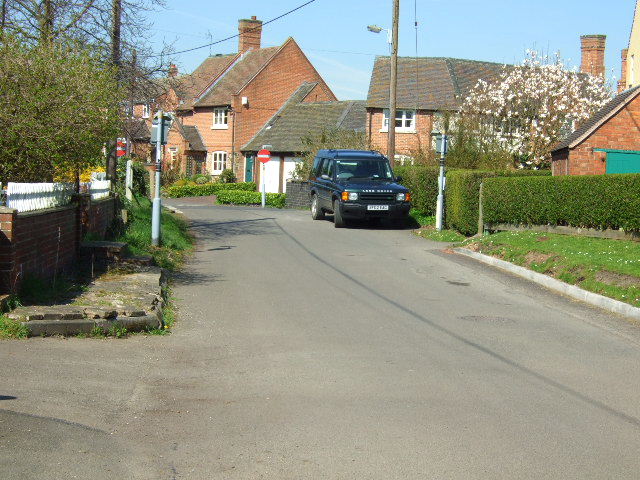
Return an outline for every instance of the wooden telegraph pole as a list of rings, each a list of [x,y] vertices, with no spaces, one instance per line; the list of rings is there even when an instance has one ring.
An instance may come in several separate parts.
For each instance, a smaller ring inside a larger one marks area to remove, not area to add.
[[[121,28],[122,6],[122,0],[113,0],[112,7],[112,21],[111,44],[111,60],[116,72],[116,77],[119,85],[121,78],[121,74],[120,70],[121,66]],[[109,151],[109,155],[107,161],[107,176],[112,182],[112,188],[117,180],[116,170],[117,172],[117,140],[115,140]]]
[[[388,134],[388,148],[387,155],[392,167],[395,165],[395,130],[397,87],[397,68],[398,46],[399,7],[400,0],[393,0],[393,20],[392,35],[391,54],[390,89],[390,104],[389,111]]]

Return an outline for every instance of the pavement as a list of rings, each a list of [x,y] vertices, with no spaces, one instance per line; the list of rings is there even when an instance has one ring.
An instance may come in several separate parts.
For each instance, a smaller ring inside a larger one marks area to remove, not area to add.
[[[84,478],[182,479],[636,479],[640,470],[640,369],[640,330],[635,323],[555,294],[532,283],[461,256],[444,253],[442,245],[416,237],[410,231],[366,226],[336,230],[330,221],[312,221],[309,212],[213,206],[202,200],[176,199],[168,202],[188,215],[199,238],[195,257],[173,283],[179,319],[170,337],[135,336],[124,340],[38,338],[0,343],[0,477],[16,479]]]

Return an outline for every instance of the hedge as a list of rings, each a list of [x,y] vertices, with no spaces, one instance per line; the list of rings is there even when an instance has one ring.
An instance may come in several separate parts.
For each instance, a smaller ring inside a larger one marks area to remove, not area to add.
[[[250,205],[256,205],[261,204],[261,193],[259,192],[240,191],[227,190],[225,191],[220,191],[217,195],[217,202],[221,204]],[[278,193],[266,193],[266,205],[278,208],[284,208],[286,199],[286,194]]]
[[[493,177],[550,177],[551,173],[549,170],[518,170],[497,172],[476,170],[452,170],[447,173],[445,219],[447,227],[454,229],[466,235],[477,233],[478,227],[480,185],[486,179]]]
[[[611,229],[623,229],[627,231],[640,231],[640,174],[618,174],[614,175],[582,176],[560,176],[548,178],[495,178],[486,180],[483,189],[483,206],[485,223],[499,223],[541,225],[559,225],[583,228]]]
[[[402,177],[402,184],[409,189],[412,195],[412,206],[426,215],[435,215],[436,206],[438,191],[438,181],[439,169],[435,167],[417,166],[397,166],[393,169],[395,174]]]
[[[199,185],[169,186],[165,191],[165,196],[172,198],[184,197],[217,195],[222,191],[228,191],[232,190],[237,191],[256,191],[256,184],[253,182],[245,182],[243,183],[210,183]]]

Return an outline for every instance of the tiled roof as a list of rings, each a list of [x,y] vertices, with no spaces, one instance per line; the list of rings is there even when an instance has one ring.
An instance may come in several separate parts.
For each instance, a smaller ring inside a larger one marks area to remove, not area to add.
[[[271,145],[271,151],[299,153],[306,149],[301,139],[311,133],[318,133],[325,129],[337,128],[364,131],[366,119],[365,101],[302,102],[317,84],[313,83],[303,83],[276,114],[267,123],[241,150],[249,152],[258,150],[264,145]]]
[[[199,107],[205,107],[231,104],[232,96],[240,91],[240,89],[256,75],[261,68],[271,60],[281,47],[271,47],[250,51],[236,61],[230,69],[194,102],[194,106]]]
[[[560,143],[553,147],[553,151],[560,150],[566,148],[573,148],[583,141],[594,131],[640,94],[640,86],[626,90],[615,97],[594,115],[586,121],[576,130]]]
[[[149,141],[151,136],[149,126],[145,120],[139,119],[129,119],[125,124],[125,130],[128,138],[134,141]]]
[[[189,142],[191,150],[196,151],[202,151],[206,152],[207,150],[204,143],[197,126],[190,126],[186,125],[183,126],[185,139]]]
[[[193,73],[174,78],[168,79],[174,89],[180,100],[184,102],[178,109],[187,109],[192,107],[194,99],[216,78],[225,71],[238,55],[236,54],[221,55],[211,56],[205,59],[201,65],[197,67]]]
[[[465,98],[480,79],[491,81],[497,79],[506,65],[495,63],[460,59],[433,57],[398,57],[397,89],[397,107],[430,110],[457,110]],[[390,63],[390,57],[376,57],[372,73],[366,106],[373,108],[389,108]]]

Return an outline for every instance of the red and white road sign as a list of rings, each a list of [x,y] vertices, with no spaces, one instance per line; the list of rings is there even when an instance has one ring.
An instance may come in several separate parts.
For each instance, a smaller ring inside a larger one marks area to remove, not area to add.
[[[263,163],[267,163],[270,159],[270,151],[265,149],[261,149],[258,153],[257,157],[259,161]]]
[[[125,156],[126,152],[126,139],[119,138],[117,141],[117,151],[116,153],[117,157]]]

